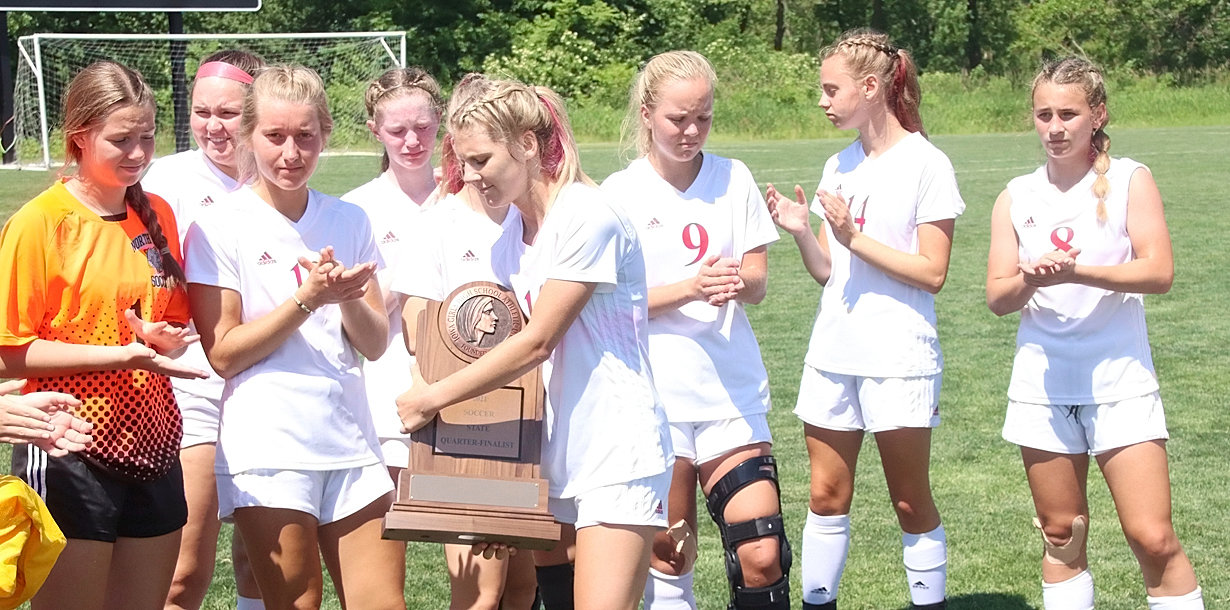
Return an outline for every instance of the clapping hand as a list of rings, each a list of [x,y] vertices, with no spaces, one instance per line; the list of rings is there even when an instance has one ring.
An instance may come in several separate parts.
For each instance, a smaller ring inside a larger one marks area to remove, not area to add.
[[[796,184],[794,188],[796,198],[792,199],[777,191],[770,182],[767,186],[765,198],[772,220],[780,227],[795,237],[804,233],[811,234],[810,217],[809,207],[802,188]]]
[[[736,299],[745,286],[743,281],[739,274],[740,260],[732,258],[722,258],[716,255],[711,255],[703,261],[694,281],[694,293],[698,296],[698,300],[703,300],[714,306],[719,307],[732,300]]]
[[[158,352],[149,346],[138,343],[133,343],[119,348],[125,351],[124,358],[126,365],[122,368],[130,368],[146,370],[171,377],[190,379],[204,379],[210,376],[208,372],[185,365],[178,360]]]
[[[1045,287],[1070,282],[1073,276],[1076,264],[1076,259],[1080,252],[1080,248],[1072,248],[1066,251],[1059,249],[1049,252],[1031,263],[1021,263],[1017,266],[1022,272],[1026,285],[1036,287]]]
[[[72,410],[81,405],[80,401],[71,395],[57,392],[35,392],[19,396],[6,395],[23,387],[26,380],[15,380],[0,384],[0,442],[33,444],[53,456],[57,457],[85,449],[92,441],[92,424],[73,415]]]
[[[166,321],[148,322],[144,320],[132,309],[127,309],[125,313],[126,319],[134,334],[141,342],[160,353],[175,357],[190,344],[198,342],[201,337],[186,327],[172,325]]]
[[[302,279],[298,300],[313,310],[322,305],[340,303],[364,297],[369,281],[375,273],[377,265],[373,262],[362,263],[350,268],[345,267],[341,262],[335,259],[333,246],[328,246],[319,251],[319,261],[314,262],[304,257],[298,259],[299,266],[307,272]]]
[[[857,231],[854,224],[847,200],[839,192],[833,193],[819,189],[816,194],[825,212],[824,216],[829,225],[835,239],[844,246],[848,248],[851,240]]]

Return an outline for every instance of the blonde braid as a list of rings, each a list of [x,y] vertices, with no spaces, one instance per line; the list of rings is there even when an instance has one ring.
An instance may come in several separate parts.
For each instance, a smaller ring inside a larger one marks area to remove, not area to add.
[[[900,49],[897,47],[888,43],[886,37],[868,32],[858,32],[850,37],[839,41],[836,45],[836,49],[846,48],[860,46],[868,47],[890,57],[896,56]]]
[[[1106,175],[1110,167],[1111,159],[1109,152],[1111,142],[1109,137],[1100,126],[1094,133],[1090,143],[1094,154],[1093,168],[1097,176],[1091,188],[1093,194],[1097,199],[1096,215],[1101,224],[1107,221],[1106,199],[1111,185]]]

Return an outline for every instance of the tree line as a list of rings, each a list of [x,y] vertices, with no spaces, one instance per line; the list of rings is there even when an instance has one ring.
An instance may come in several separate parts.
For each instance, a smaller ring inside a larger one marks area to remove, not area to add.
[[[468,70],[498,70],[563,89],[565,94],[592,98],[621,97],[633,70],[651,54],[672,48],[722,49],[732,58],[752,56],[786,68],[799,62],[786,56],[815,56],[817,50],[847,29],[866,25],[887,32],[914,53],[922,72],[981,73],[1014,77],[1032,75],[1038,63],[1049,56],[1079,53],[1110,69],[1164,75],[1175,82],[1197,82],[1230,66],[1230,0],[347,0],[266,0],[256,13],[185,13],[186,33],[399,30],[408,31],[408,58],[449,82]],[[145,13],[25,13],[9,14],[10,39],[36,32],[166,32],[166,18]]]

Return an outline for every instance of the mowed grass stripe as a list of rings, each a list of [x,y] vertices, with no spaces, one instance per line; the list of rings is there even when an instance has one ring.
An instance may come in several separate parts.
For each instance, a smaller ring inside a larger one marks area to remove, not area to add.
[[[1024,133],[933,137],[953,162],[968,209],[958,221],[948,283],[936,299],[946,366],[941,405],[943,424],[935,432],[932,456],[932,482],[950,540],[949,590],[953,609],[1010,610],[1040,607],[1039,538],[1029,523],[1033,512],[1018,451],[999,438],[1018,317],[995,318],[983,301],[991,205],[1010,178],[1034,170],[1044,159],[1035,135]],[[1175,250],[1176,278],[1171,293],[1146,297],[1146,310],[1172,438],[1169,447],[1176,527],[1195,565],[1210,609],[1230,605],[1230,535],[1224,450],[1230,418],[1223,398],[1230,394],[1230,326],[1223,308],[1230,297],[1224,260],[1230,221],[1224,202],[1228,127],[1116,129],[1111,123],[1112,155],[1130,157],[1151,166],[1162,193]],[[800,424],[792,414],[804,354],[821,289],[802,268],[794,241],[785,235],[770,251],[770,285],[765,303],[748,309],[770,374],[775,408],[770,415],[781,473],[787,528],[795,551],[794,594],[798,600],[799,540],[808,498],[808,468]],[[874,442],[869,440],[860,460],[853,510],[853,543],[841,591],[842,610],[907,608],[908,600],[897,525],[887,495]],[[1104,482],[1094,467],[1089,483],[1092,518],[1090,553],[1100,609],[1143,609],[1144,592],[1137,566],[1123,538]],[[736,142],[717,137],[710,149],[745,161],[762,184],[770,181],[784,191],[799,183],[810,198],[826,158],[854,139]],[[414,543],[408,552],[407,599],[411,608],[446,608],[447,580],[439,547]],[[696,589],[703,609],[725,609],[727,589],[717,532],[705,516],[702,500],[701,552]],[[332,157],[323,159],[313,186],[338,195],[377,173],[374,158]],[[6,216],[52,181],[53,172],[1,172],[0,213]],[[582,145],[584,167],[598,180],[622,166],[616,144]],[[225,541],[207,608],[233,607],[234,593]],[[325,607],[340,608],[329,592]]]

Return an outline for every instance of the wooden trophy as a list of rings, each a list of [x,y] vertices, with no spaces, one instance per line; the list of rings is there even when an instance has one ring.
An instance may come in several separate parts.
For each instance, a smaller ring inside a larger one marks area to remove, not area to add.
[[[544,392],[540,366],[504,387],[443,409],[432,422],[411,434],[410,463],[400,475],[396,502],[384,519],[384,538],[460,544],[503,542],[522,549],[550,549],[559,541],[561,531],[547,507],[548,483],[540,475],[540,461]],[[472,282],[455,289],[444,302],[430,301],[419,320],[416,360],[423,378],[430,384],[458,371],[525,326],[514,294],[492,282]]]

